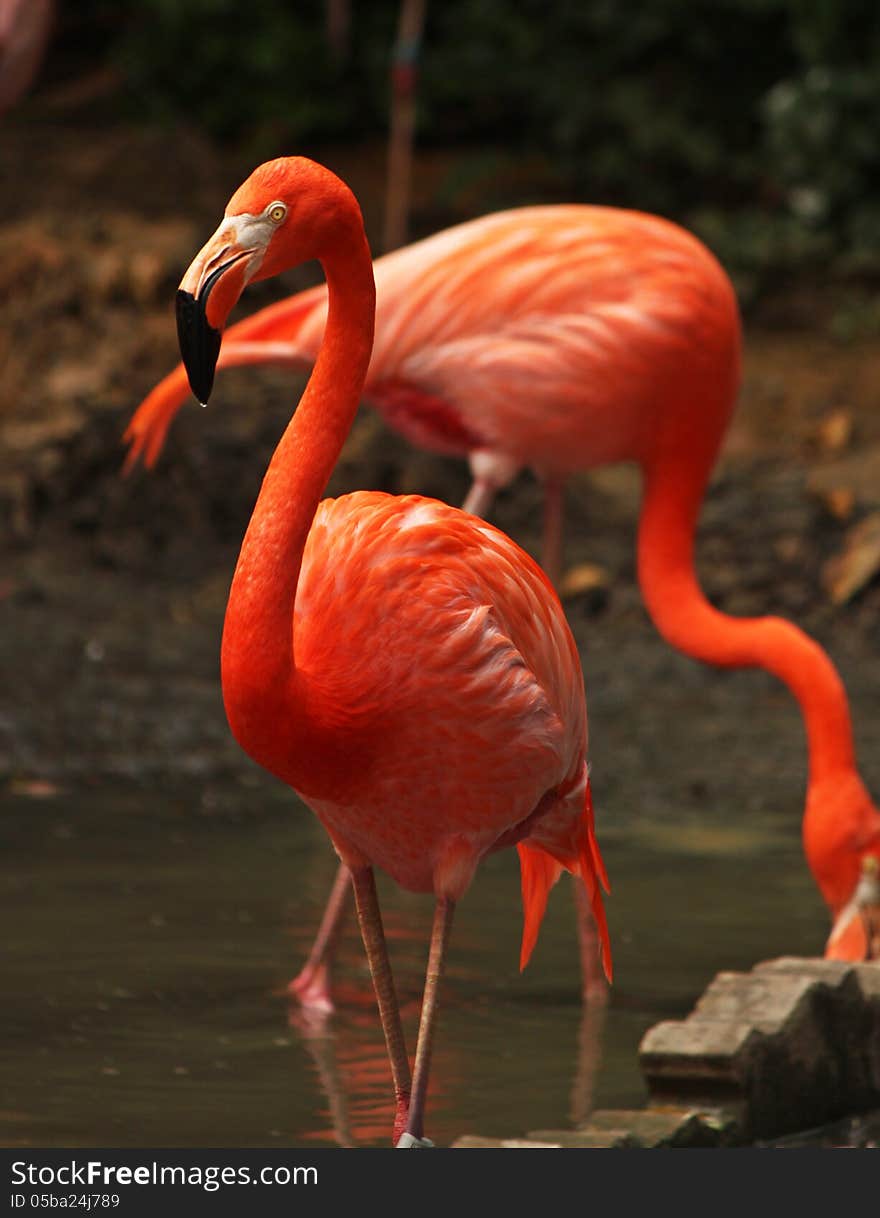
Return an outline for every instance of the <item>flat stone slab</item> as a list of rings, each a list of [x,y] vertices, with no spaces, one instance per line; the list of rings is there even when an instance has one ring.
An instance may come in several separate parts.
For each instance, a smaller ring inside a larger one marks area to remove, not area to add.
[[[581,1130],[540,1131],[528,1138],[497,1139],[472,1135],[463,1136],[453,1144],[453,1148],[492,1149],[546,1149],[569,1148],[591,1149],[670,1148],[723,1148],[744,1145],[739,1126],[728,1112],[703,1110],[645,1109],[634,1111],[621,1110],[593,1113],[593,1119],[598,1123]],[[751,1143],[767,1149],[840,1148],[880,1148],[880,1108],[871,1113],[853,1117],[818,1128]],[[632,1121],[632,1128],[601,1129],[607,1119],[618,1127]]]
[[[528,1133],[524,1139],[492,1139],[469,1136],[461,1138],[455,1143],[455,1148],[578,1148],[582,1149],[709,1148],[737,1145],[741,1143],[741,1132],[734,1117],[721,1110],[708,1110],[658,1108],[635,1110],[598,1110],[592,1114],[588,1124],[577,1130],[539,1130]]]
[[[732,1113],[746,1139],[769,1138],[826,1123],[880,1105],[880,964],[850,964],[838,961],[787,958],[758,964],[750,973],[718,973],[686,1020],[661,1022],[645,1034],[638,1055],[653,1103],[721,1105]]]
[[[561,1147],[654,1148],[687,1148],[731,1146],[741,1143],[741,1131],[735,1117],[722,1109],[700,1110],[692,1108],[659,1107],[636,1110],[598,1110],[592,1113],[587,1124],[575,1131],[532,1131],[526,1136],[537,1142],[549,1142]]]
[[[555,1143],[539,1142],[527,1139],[497,1139],[475,1135],[464,1135],[454,1142],[452,1148],[477,1149],[494,1149],[498,1148],[513,1149],[539,1149],[560,1148]]]

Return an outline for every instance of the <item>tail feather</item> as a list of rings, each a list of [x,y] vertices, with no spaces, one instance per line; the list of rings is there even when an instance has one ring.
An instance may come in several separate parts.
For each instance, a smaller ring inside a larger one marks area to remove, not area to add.
[[[577,853],[574,857],[555,856],[545,846],[526,840],[517,845],[520,861],[524,921],[520,963],[520,970],[526,967],[536,942],[550,891],[564,869],[579,877],[584,883],[600,940],[603,969],[610,983],[613,975],[609,934],[601,890],[610,891],[607,875],[595,835],[593,807],[590,785],[587,780]]]
[[[148,469],[153,468],[164,445],[169,427],[178,411],[191,394],[186,373],[182,365],[178,366],[160,382],[142,402],[131,419],[123,435],[123,442],[129,445],[123,468],[124,474],[129,474],[141,460]]]
[[[549,892],[561,874],[563,866],[539,847],[520,842],[517,846],[521,869],[521,880],[524,920],[520,960],[520,971],[526,967],[538,938],[539,929],[545,913]]]

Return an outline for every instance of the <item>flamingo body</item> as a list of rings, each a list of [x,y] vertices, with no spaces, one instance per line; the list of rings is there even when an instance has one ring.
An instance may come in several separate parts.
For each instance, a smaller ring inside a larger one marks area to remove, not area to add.
[[[321,819],[343,860],[353,869],[368,864],[380,867],[407,889],[461,897],[479,860],[502,839],[513,842],[520,827],[532,842],[575,864],[582,846],[587,739],[584,694],[579,657],[558,600],[540,568],[503,533],[480,520],[430,499],[361,492],[320,503],[305,547],[294,609],[294,647],[310,718],[310,738],[292,753],[288,719],[250,680],[251,633],[225,632],[223,648],[223,696],[233,733],[247,752],[298,791]],[[525,823],[540,804],[540,815],[530,830]]]
[[[728,279],[704,246],[681,228],[655,217],[616,209],[575,205],[514,209],[471,221],[376,261],[377,335],[364,395],[406,436],[437,451],[486,452],[558,477],[604,463],[641,457],[682,373],[682,361],[701,349],[714,354],[722,337],[734,367],[737,359],[736,309]],[[323,294],[298,324],[295,342],[310,361],[323,334],[326,312]],[[408,409],[395,400],[402,386],[418,401]],[[456,442],[450,415],[464,435]]]
[[[420,446],[442,453],[476,457],[495,487],[508,483],[522,465],[554,478],[614,461],[643,459],[658,428],[676,422],[722,434],[734,402],[739,370],[739,332],[734,291],[716,260],[696,238],[670,222],[638,212],[584,205],[548,205],[514,209],[471,220],[374,261],[377,295],[376,338],[363,393],[395,429]],[[326,324],[327,292],[324,284],[269,307],[229,328],[217,366],[265,362],[307,367],[314,364]],[[158,456],[169,422],[189,393],[180,372],[158,386],[135,413],[127,433],[133,459],[142,453],[150,465]],[[694,364],[712,366],[726,409],[712,410],[708,402],[680,396],[679,386]]]

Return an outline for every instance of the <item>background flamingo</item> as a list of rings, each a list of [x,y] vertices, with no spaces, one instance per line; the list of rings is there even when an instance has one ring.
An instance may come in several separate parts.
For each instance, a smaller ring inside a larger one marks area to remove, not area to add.
[[[834,921],[852,906],[865,858],[880,858],[880,816],[857,771],[847,694],[824,650],[792,624],[777,618],[735,619],[717,611],[705,600],[694,569],[694,534],[705,489],[737,396],[740,371],[740,326],[733,288],[716,260],[692,235],[659,218],[622,210],[581,206],[544,206],[496,213],[448,230],[376,261],[377,336],[364,393],[392,425],[424,447],[468,455],[475,478],[464,506],[483,514],[495,493],[524,464],[537,470],[547,485],[544,565],[555,574],[559,565],[561,485],[567,474],[613,461],[635,460],[642,469],[644,492],[638,536],[638,575],[646,606],[661,635],[682,652],[713,665],[764,668],[783,680],[798,701],[806,729],[810,765],[802,836],[809,865]],[[273,363],[307,366],[315,357],[326,318],[326,290],[319,286],[263,310],[230,329],[218,365]],[[141,456],[151,466],[159,455],[170,421],[188,394],[180,367],[155,388],[140,406],[126,431],[129,466]],[[842,934],[838,924],[834,951],[860,954],[862,938]],[[314,978],[314,958],[301,983]]]
[[[454,909],[485,853],[517,843],[521,862],[525,919],[521,965],[532,951],[551,886],[564,868],[583,879],[600,933],[605,971],[611,971],[608,939],[599,887],[605,876],[595,839],[586,752],[586,714],[579,654],[552,586],[535,563],[500,531],[435,500],[362,492],[318,503],[358,407],[372,347],[375,297],[371,259],[357,202],[345,185],[327,170],[301,158],[283,158],[260,166],[232,197],[220,225],[186,272],[178,296],[178,326],[182,352],[196,396],[207,400],[225,318],[248,281],[273,275],[310,258],[319,258],[328,282],[329,306],[325,333],[312,377],[270,463],[242,546],[228,601],[221,656],[224,702],[233,734],[255,760],[298,791],[319,817],[352,875],[358,913],[387,1043],[397,1099],[395,1145],[423,1146],[423,1114],[437,1001]],[[375,889],[373,866],[384,868],[406,889],[435,892],[436,906],[412,1084]]]
[[[55,14],[55,0],[0,0],[0,115],[18,103],[30,87],[41,66],[52,30]]]

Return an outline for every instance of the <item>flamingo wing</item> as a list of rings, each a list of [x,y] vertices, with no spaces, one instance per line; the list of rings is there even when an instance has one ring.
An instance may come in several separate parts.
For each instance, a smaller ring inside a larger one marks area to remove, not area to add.
[[[395,425],[406,431],[406,420],[386,386],[445,405],[469,440],[458,449],[496,451],[539,469],[562,474],[593,465],[638,456],[666,398],[664,387],[679,384],[684,359],[710,359],[719,314],[731,308],[730,286],[717,262],[692,235],[660,218],[617,209],[558,204],[495,213],[431,237],[376,262],[377,310],[376,339],[365,392]],[[442,448],[444,428],[439,424],[436,447]],[[424,425],[415,439],[429,444]]]
[[[296,604],[294,640],[298,670],[312,677],[314,706],[333,708],[336,734],[341,706],[358,764],[329,791],[311,791],[304,796],[325,823],[344,859],[369,861],[389,872],[404,888],[463,892],[480,858],[517,829],[547,800],[534,836],[567,857],[574,851],[582,812],[586,751],[586,715],[580,659],[556,596],[539,567],[499,530],[435,501],[413,496],[401,498],[363,492],[321,503],[305,551]]]

